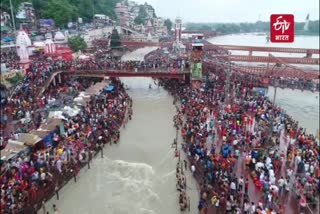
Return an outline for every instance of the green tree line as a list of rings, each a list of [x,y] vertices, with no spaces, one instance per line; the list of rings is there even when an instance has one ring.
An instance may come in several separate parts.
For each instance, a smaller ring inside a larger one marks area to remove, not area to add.
[[[23,2],[31,2],[35,10],[36,16],[38,19],[45,18],[50,18],[54,19],[56,25],[60,27],[65,27],[68,22],[72,21],[76,21],[79,16],[86,22],[92,20],[94,14],[104,14],[116,20],[116,15],[114,10],[115,6],[120,0],[11,0],[12,2],[14,14],[18,13],[19,5]],[[10,15],[10,0],[1,0],[1,11],[7,11]]]
[[[266,32],[266,33],[270,32],[270,22],[257,22],[255,23],[187,23],[186,28],[187,30],[202,31],[215,31],[223,34],[238,33],[260,32]],[[295,30],[296,34],[302,34],[319,35],[319,20],[315,20],[317,21],[310,21],[309,23],[309,27],[308,31],[304,31],[303,29],[305,24],[305,22],[295,22]]]

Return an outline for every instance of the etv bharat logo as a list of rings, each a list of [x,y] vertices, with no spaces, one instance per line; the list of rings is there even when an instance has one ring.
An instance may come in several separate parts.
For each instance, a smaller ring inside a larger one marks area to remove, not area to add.
[[[271,28],[270,36],[271,42],[280,43],[290,43],[294,41],[294,16],[291,14],[272,14],[270,18],[270,30]]]

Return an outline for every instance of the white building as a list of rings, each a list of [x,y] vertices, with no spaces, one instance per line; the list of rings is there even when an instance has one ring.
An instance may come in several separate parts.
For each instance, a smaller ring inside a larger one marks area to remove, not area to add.
[[[10,15],[6,12],[1,12],[1,26],[10,25],[12,24],[10,22],[11,18],[10,20]]]

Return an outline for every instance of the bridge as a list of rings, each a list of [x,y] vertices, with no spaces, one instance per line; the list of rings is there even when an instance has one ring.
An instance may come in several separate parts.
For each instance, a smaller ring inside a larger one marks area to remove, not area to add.
[[[101,78],[108,77],[144,77],[161,78],[165,78],[185,80],[186,75],[190,74],[190,72],[188,71],[167,71],[152,69],[144,69],[140,71],[126,70],[80,70],[72,71],[68,70],[58,71],[53,72],[44,84],[44,85],[38,92],[38,96],[42,95],[47,88],[48,88],[51,83],[56,84],[56,77],[59,77],[59,82],[62,78],[58,76],[62,74],[73,76],[90,77],[97,77]]]
[[[251,56],[253,52],[274,52],[285,53],[289,53],[306,54],[310,59],[312,55],[313,54],[320,54],[320,50],[318,49],[295,48],[279,47],[273,47],[253,46],[246,46],[226,45],[219,45],[211,44],[207,44],[204,46],[204,50],[208,51],[213,50],[217,50],[221,49],[226,50],[244,51],[248,51],[250,56]]]
[[[127,46],[129,48],[133,49],[147,47],[152,47],[171,48],[173,43],[171,42],[157,42],[143,41],[127,40],[123,40],[125,41],[121,41],[121,43],[123,46]],[[109,42],[109,39],[97,39],[99,40],[95,40],[94,42],[100,45],[103,45],[108,46]]]
[[[280,77],[296,78],[301,79],[310,80],[314,80],[319,78],[319,71],[317,70],[309,70],[307,71],[300,69],[292,67],[271,67],[273,68],[254,66],[243,66],[237,65],[232,67],[236,70],[243,73],[254,74],[262,76],[270,76],[279,78]]]
[[[209,37],[213,37],[217,35],[217,33],[212,31],[192,31],[184,30],[183,32],[182,30],[182,34],[202,34],[205,35],[203,36],[207,38]]]
[[[261,56],[256,56],[236,55],[211,55],[211,57],[221,58],[222,59],[230,61],[253,62],[275,63],[279,63],[279,60],[287,64],[300,64],[319,65],[319,62],[320,64],[319,58],[305,58],[285,57],[279,57]]]
[[[84,70],[78,70],[76,71],[70,72],[72,71],[66,72],[63,73],[69,75],[73,76],[94,77],[143,77],[162,78],[181,79],[181,80],[185,79],[185,75],[191,73],[188,71],[184,71],[172,72],[156,70],[129,71],[123,70],[92,70],[88,71]]]

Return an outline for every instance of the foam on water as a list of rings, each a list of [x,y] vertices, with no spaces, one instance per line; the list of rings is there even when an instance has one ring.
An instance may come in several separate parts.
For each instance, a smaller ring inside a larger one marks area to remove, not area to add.
[[[158,195],[154,190],[154,181],[156,178],[153,167],[145,163],[134,163],[121,160],[111,160],[106,158],[104,159],[98,159],[96,166],[99,173],[95,175],[100,177],[99,181],[93,183],[100,183],[104,188],[108,195],[105,205],[108,209],[108,213],[112,214],[127,213],[138,213],[136,214],[145,213],[147,214],[152,213],[157,213],[151,207],[157,207],[161,202]],[[92,193],[96,194],[98,198],[100,195],[98,191]],[[111,187],[106,190],[106,185]]]

